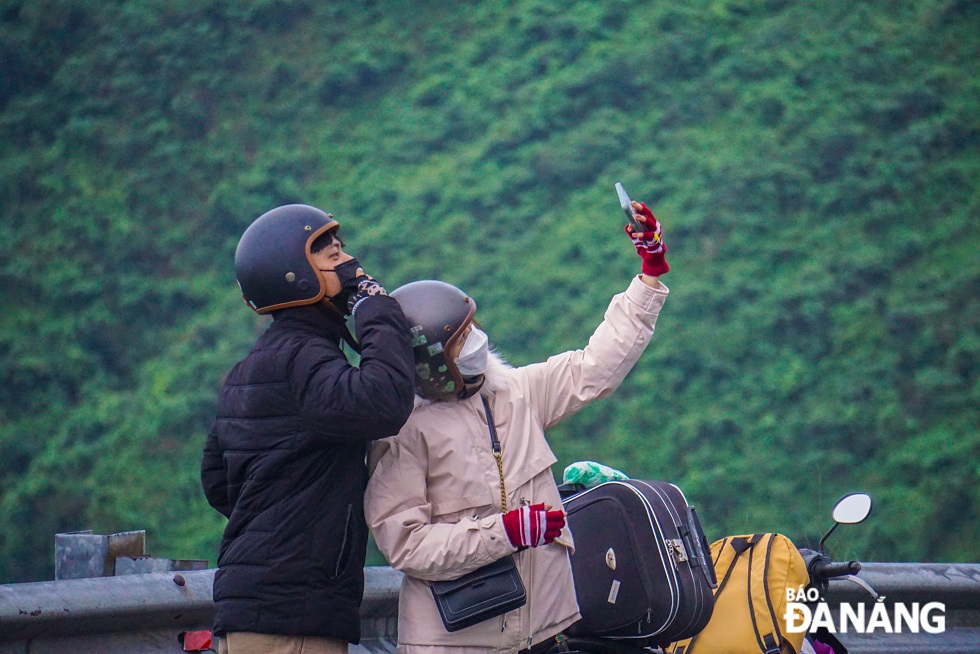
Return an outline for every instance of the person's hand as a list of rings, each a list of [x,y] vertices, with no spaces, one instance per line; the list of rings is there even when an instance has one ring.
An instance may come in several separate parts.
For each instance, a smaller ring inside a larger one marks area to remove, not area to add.
[[[642,223],[646,227],[645,231],[639,232],[635,231],[631,224],[624,227],[642,260],[641,272],[646,275],[656,277],[668,272],[670,268],[665,259],[666,245],[662,240],[662,226],[647,206],[640,202],[633,201],[632,205],[636,212],[637,221]]]
[[[349,314],[353,315],[359,302],[368,297],[380,295],[387,295],[386,291],[375,279],[363,274],[356,278],[357,283],[357,287],[349,296],[347,305]]]
[[[503,514],[503,523],[509,539],[514,547],[534,547],[550,544],[560,533],[565,524],[565,516],[562,510],[554,510],[542,504],[526,505]]]

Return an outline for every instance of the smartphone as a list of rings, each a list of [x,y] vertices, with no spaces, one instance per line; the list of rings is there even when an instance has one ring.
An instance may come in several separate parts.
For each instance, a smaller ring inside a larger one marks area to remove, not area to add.
[[[644,232],[648,230],[647,226],[636,218],[636,213],[631,203],[631,200],[621,183],[617,182],[615,186],[621,206],[629,222],[633,227],[636,232]]]

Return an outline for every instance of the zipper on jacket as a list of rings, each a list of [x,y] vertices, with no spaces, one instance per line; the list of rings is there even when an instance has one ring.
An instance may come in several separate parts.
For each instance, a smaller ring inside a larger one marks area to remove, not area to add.
[[[348,505],[348,510],[343,532],[343,538],[335,567],[334,578],[340,577],[341,569],[345,561],[348,547],[349,534],[353,512],[353,505]]]

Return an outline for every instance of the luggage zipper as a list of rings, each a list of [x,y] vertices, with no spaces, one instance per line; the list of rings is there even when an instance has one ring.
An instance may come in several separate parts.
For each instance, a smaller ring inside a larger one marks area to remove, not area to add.
[[[637,632],[638,636],[644,636],[644,620],[640,619],[637,623]],[[648,608],[645,623],[650,624],[652,620],[652,608]]]

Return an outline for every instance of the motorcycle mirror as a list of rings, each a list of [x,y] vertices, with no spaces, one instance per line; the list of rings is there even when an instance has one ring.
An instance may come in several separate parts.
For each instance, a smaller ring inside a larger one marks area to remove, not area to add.
[[[856,524],[865,520],[870,514],[872,506],[872,497],[866,493],[851,493],[841,498],[836,504],[832,512],[832,517],[836,523],[845,524]]]
[[[840,524],[854,524],[862,522],[870,515],[872,504],[871,495],[859,492],[846,495],[835,504],[832,514],[835,523],[824,535],[819,542],[818,550],[823,551],[824,544],[827,539]]]

